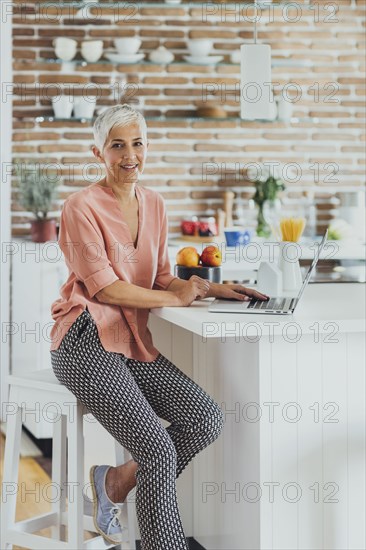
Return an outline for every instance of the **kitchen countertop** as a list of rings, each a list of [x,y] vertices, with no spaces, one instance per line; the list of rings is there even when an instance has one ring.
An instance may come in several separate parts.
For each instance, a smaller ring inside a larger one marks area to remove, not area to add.
[[[151,309],[151,313],[159,317],[200,336],[204,336],[209,338],[228,337],[242,334],[247,324],[256,325],[263,330],[262,334],[282,334],[285,326],[287,335],[296,334],[300,327],[303,334],[310,333],[315,331],[326,332],[336,338],[336,332],[365,332],[365,285],[354,283],[346,284],[333,283],[331,284],[318,284],[308,285],[293,315],[270,315],[212,313],[208,311],[209,299],[196,301],[189,307],[168,307]],[[319,322],[319,327],[313,325]]]

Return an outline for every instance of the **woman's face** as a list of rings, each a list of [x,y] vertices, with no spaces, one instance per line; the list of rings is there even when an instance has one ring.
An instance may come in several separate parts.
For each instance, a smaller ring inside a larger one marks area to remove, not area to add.
[[[132,124],[127,126],[117,126],[113,127],[108,136],[102,152],[95,147],[93,149],[94,154],[106,165],[107,177],[110,181],[129,182],[137,182],[144,169],[148,145],[146,136],[139,124]]]

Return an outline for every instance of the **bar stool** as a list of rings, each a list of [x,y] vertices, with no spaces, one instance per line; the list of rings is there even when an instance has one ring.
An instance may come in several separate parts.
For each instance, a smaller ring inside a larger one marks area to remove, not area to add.
[[[10,375],[8,379],[10,388],[8,410],[12,409],[7,418],[7,425],[3,477],[1,549],[11,550],[13,544],[26,548],[43,550],[64,549],[105,549],[117,546],[106,542],[101,535],[84,542],[84,529],[96,533],[92,516],[85,513],[83,492],[84,480],[84,460],[83,415],[89,413],[72,393],[56,379],[52,369],[44,369],[38,371],[28,372],[23,375]],[[58,413],[53,424],[52,484],[52,511],[23,521],[15,522],[17,492],[19,461],[23,411],[34,407],[35,403],[42,410],[51,403]],[[124,505],[121,522],[124,527],[128,526],[128,530],[123,530],[124,538],[120,548],[136,549],[135,536],[135,511],[133,502],[128,499]],[[117,442],[115,444],[116,466],[126,462],[132,455]],[[51,526],[52,538],[41,536],[33,533]],[[68,537],[65,541],[66,525],[68,526]],[[66,512],[66,497],[68,497],[68,509]]]

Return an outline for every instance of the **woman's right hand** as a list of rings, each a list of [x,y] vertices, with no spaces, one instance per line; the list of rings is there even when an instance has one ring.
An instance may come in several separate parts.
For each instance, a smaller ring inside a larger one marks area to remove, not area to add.
[[[210,283],[206,280],[199,277],[193,274],[190,278],[182,288],[176,291],[176,295],[178,296],[180,302],[180,306],[188,306],[196,299],[205,298],[210,288]]]

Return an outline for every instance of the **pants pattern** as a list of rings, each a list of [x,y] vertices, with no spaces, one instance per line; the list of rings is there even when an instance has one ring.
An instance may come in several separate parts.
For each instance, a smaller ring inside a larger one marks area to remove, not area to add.
[[[136,473],[136,513],[141,536],[142,550],[187,550],[188,546],[184,533],[178,508],[176,489],[176,479],[195,455],[214,441],[219,435],[223,426],[223,414],[217,403],[199,386],[166,358],[160,354],[154,362],[142,362],[130,359],[121,354],[105,351],[100,341],[95,323],[87,308],[76,320],[65,335],[58,350],[51,351],[52,366],[57,379],[63,384],[83,403],[106,430],[129,452],[138,465]],[[158,417],[171,423],[166,429]]]

